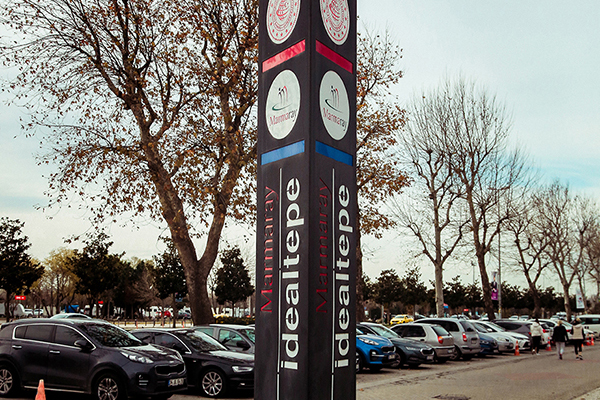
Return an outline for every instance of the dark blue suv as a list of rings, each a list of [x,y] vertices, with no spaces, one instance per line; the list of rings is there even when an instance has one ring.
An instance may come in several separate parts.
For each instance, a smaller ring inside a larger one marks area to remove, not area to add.
[[[176,351],[143,343],[130,333],[107,322],[91,319],[28,319],[2,325],[0,329],[0,397],[11,396],[21,388],[36,389],[40,380],[44,380],[45,386],[48,390],[90,394],[95,399],[125,399],[129,396],[140,396],[163,399],[187,388],[186,368],[182,358]]]

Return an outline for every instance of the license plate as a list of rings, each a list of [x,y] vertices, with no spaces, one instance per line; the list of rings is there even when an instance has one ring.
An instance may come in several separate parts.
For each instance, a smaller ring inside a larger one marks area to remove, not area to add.
[[[477,341],[477,339],[473,338],[471,339],[471,343],[476,343]]]
[[[449,349],[448,351],[447,349],[448,354],[453,354],[454,350],[453,349]]]
[[[396,354],[391,354],[393,355],[389,355],[388,358],[390,360],[392,360],[396,359],[397,354],[396,356]]]
[[[433,356],[431,355],[432,356],[427,356],[427,360],[433,360]]]
[[[180,386],[184,384],[185,380],[184,378],[175,378],[177,379],[172,379],[168,381],[168,386],[171,387],[176,386]]]

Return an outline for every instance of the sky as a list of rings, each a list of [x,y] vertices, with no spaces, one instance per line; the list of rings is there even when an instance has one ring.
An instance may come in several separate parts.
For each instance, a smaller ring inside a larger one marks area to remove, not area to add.
[[[386,29],[403,50],[400,66],[405,74],[393,91],[402,105],[413,97],[438,86],[443,80],[461,75],[477,82],[504,102],[512,118],[511,141],[526,150],[547,181],[556,179],[569,184],[572,190],[600,199],[600,95],[600,28],[600,5],[596,0],[569,2],[550,0],[539,1],[525,0],[358,0],[359,30],[369,29],[381,32]],[[24,137],[19,128],[22,110],[4,105],[6,97],[0,96],[0,215],[25,221],[25,232],[32,243],[31,254],[41,260],[52,250],[64,245],[64,238],[91,230],[87,213],[76,205],[44,211],[35,207],[47,205],[45,177],[52,171],[49,167],[37,167],[34,155],[38,150],[37,139]],[[125,252],[128,257],[149,258],[163,249],[157,237],[165,233],[163,224],[151,223],[133,228],[125,217],[120,224],[108,228],[114,244],[113,251]],[[382,240],[368,242],[364,270],[374,279],[382,269],[396,268],[401,276],[411,262],[407,253],[390,258],[397,248],[398,234],[390,231]],[[227,233],[229,240],[247,247],[247,251],[252,251],[253,243],[240,240],[240,232],[234,230]],[[9,76],[9,71],[0,70],[1,77]],[[468,273],[464,266],[457,269],[458,273]],[[424,271],[426,280],[432,276]]]

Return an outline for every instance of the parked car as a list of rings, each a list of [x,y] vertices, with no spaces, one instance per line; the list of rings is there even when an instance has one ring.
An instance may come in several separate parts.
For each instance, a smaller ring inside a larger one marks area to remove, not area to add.
[[[250,354],[255,354],[255,328],[250,326],[231,324],[210,324],[212,325],[200,326],[196,328],[207,334],[215,339],[230,350]]]
[[[451,318],[428,318],[413,322],[416,324],[433,324],[440,325],[453,336],[456,351],[453,358],[457,359],[461,358],[465,360],[469,360],[475,355],[479,354],[481,349],[479,336],[476,330],[469,321]]]
[[[394,325],[399,324],[413,322],[414,318],[409,315],[405,314],[398,314],[400,315],[395,315],[390,321],[390,325]]]
[[[504,328],[508,331],[520,333],[528,336],[528,337],[531,344],[531,330],[530,328],[532,323],[531,321],[511,320],[496,320],[495,323],[500,326]],[[542,327],[544,332],[543,331],[540,345],[546,346],[550,338],[549,331],[549,327],[543,323],[539,323]]]
[[[397,355],[393,345],[390,340],[376,335],[364,334],[357,330],[356,333],[356,372],[361,372],[364,368],[368,368],[373,371],[378,371],[385,367],[391,367],[397,363]]]
[[[438,325],[420,324],[408,323],[410,324],[394,325],[391,329],[402,337],[407,339],[416,341],[420,343],[425,343],[431,346],[435,350],[434,360],[439,363],[443,363],[454,356],[455,351],[454,340],[451,334],[442,327]]]
[[[145,343],[150,343],[175,350],[182,356],[187,368],[188,385],[199,389],[204,396],[211,397],[218,397],[223,395],[231,389],[254,389],[254,356],[229,350],[212,337],[204,333],[198,328],[161,329],[157,328],[142,328],[131,333]]]
[[[595,337],[595,338],[599,338],[600,332],[600,314],[587,314],[585,315],[581,315],[577,317],[581,320],[581,322],[584,327],[584,329],[588,329],[592,331]]]
[[[62,313],[51,316],[50,319],[93,319],[87,315],[80,313]]]
[[[94,399],[123,399],[129,396],[159,397],[164,398],[187,388],[186,368],[182,358],[177,352],[143,343],[129,332],[104,321],[85,319],[30,319],[3,324],[0,328],[0,375],[3,383],[0,387],[0,397],[10,396],[20,388],[36,389],[40,379],[44,379],[46,390],[91,394]]]
[[[357,330],[365,334],[371,334],[380,336],[389,339],[394,346],[398,359],[398,367],[405,365],[413,368],[423,363],[433,363],[435,354],[434,348],[425,343],[421,343],[402,338],[399,334],[379,324],[366,322],[357,323]]]
[[[490,355],[498,352],[498,343],[496,339],[490,334],[482,332],[478,332],[480,340],[480,345],[481,349],[479,354],[479,356]]]
[[[178,313],[178,318],[181,319],[191,319],[191,314],[189,311],[185,310],[179,310]]]
[[[517,342],[520,349],[530,348],[530,341],[529,336],[520,333],[508,331],[504,328],[492,322],[486,321],[477,321],[477,324],[483,325],[486,329],[490,332],[502,333],[516,340],[515,347]]]
[[[492,337],[496,340],[498,347],[498,352],[501,353],[508,352],[512,352],[515,350],[517,339],[513,337],[509,334],[498,329],[493,329],[484,322],[476,321],[472,321],[472,325],[476,328],[480,336],[480,339],[483,339],[482,334],[490,335]],[[527,340],[526,336],[524,340]]]

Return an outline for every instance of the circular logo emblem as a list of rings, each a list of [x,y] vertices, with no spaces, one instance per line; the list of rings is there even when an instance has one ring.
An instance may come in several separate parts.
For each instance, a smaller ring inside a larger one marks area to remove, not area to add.
[[[334,43],[338,45],[343,45],[349,34],[350,23],[348,0],[320,0],[320,8],[323,22],[329,36]]]
[[[298,17],[300,9],[300,0],[269,0],[267,14],[267,29],[270,39],[276,44],[280,44],[286,41],[294,30]]]
[[[295,74],[289,70],[284,70],[273,80],[267,96],[266,105],[266,121],[268,129],[272,136],[277,139],[283,139],[290,133],[294,126],[299,113],[301,95],[299,82]]]
[[[329,135],[336,140],[341,140],[345,135],[348,129],[350,114],[349,100],[345,86],[340,76],[335,71],[328,71],[322,79],[320,87],[320,105],[322,120]]]

